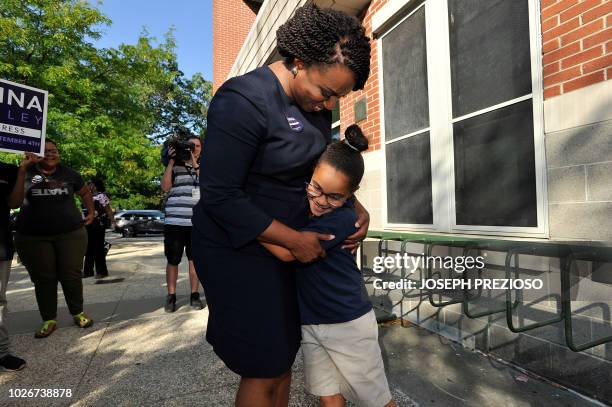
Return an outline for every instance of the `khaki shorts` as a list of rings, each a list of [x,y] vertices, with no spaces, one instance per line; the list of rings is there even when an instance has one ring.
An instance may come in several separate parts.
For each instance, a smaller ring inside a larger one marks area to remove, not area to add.
[[[378,340],[378,328],[373,310],[358,318],[344,323],[312,325],[302,325],[302,349],[304,357],[305,378],[307,391],[318,396],[329,396],[337,394],[342,394],[344,398],[359,406],[376,407],[381,407],[387,404],[392,398],[389,390]]]

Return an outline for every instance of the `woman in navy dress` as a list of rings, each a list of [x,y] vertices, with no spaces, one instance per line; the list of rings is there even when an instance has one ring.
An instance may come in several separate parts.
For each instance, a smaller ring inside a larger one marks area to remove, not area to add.
[[[314,232],[298,232],[308,221],[308,204],[303,184],[311,177],[315,162],[331,139],[331,110],[339,97],[363,87],[369,75],[370,43],[359,20],[342,12],[305,5],[277,31],[278,50],[285,59],[228,80],[215,94],[208,112],[207,133],[203,148],[200,185],[201,199],[193,211],[193,254],[197,272],[204,289],[209,312],[206,338],[216,353],[230,369],[242,377],[236,400],[236,406],[287,406],[291,368],[300,345],[300,329],[295,282],[294,267],[273,257],[259,242],[273,243],[288,248],[300,262],[310,262],[325,255],[318,240],[331,238]],[[359,230],[345,243],[348,249],[356,248],[367,232],[369,214],[357,201]]]

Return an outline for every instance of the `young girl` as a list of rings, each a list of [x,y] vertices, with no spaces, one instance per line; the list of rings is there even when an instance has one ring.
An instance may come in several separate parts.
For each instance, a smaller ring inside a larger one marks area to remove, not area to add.
[[[326,251],[326,257],[314,263],[298,265],[297,278],[298,297],[302,330],[302,344],[307,391],[320,397],[321,406],[343,406],[346,398],[359,406],[378,407],[390,407],[396,405],[391,396],[386,378],[378,340],[378,329],[375,316],[367,294],[361,273],[352,254],[341,248],[342,242],[356,230],[355,225],[357,218],[354,207],[353,194],[358,188],[364,172],[364,164],[361,152],[367,150],[368,142],[358,125],[352,125],[345,131],[345,139],[329,145],[318,161],[310,182],[306,184],[311,216],[310,221],[304,230],[334,235],[333,240],[321,241],[321,245]],[[262,243],[270,252],[283,261],[296,260],[288,249],[271,244]]]

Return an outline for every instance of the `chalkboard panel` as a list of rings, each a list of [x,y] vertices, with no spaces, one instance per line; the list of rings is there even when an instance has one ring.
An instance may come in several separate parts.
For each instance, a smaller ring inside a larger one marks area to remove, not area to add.
[[[457,117],[531,93],[531,74],[529,32],[528,0],[449,0],[449,19],[452,89],[453,116]]]
[[[429,132],[420,134],[386,145],[387,208],[389,223],[433,224],[431,177],[430,139]]]
[[[454,124],[455,195],[456,207],[456,220],[458,225],[481,225],[527,227],[537,227],[537,206],[535,176],[535,164],[533,134],[532,101],[528,100],[459,122]]]
[[[425,11],[423,7],[387,34],[382,40],[384,97],[385,133],[386,141],[429,127],[429,121],[427,75],[425,23]]]

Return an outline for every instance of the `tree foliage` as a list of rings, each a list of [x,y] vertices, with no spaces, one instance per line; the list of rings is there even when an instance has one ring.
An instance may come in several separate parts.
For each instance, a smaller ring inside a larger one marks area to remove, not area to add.
[[[112,22],[94,6],[85,0],[0,0],[0,66],[0,78],[36,87],[49,91],[47,135],[59,144],[63,162],[81,172],[84,177],[102,176],[117,208],[153,208],[159,206],[161,197],[159,179],[163,170],[159,158],[160,143],[171,130],[173,124],[182,124],[201,136],[205,135],[207,107],[211,97],[211,84],[198,73],[187,79],[179,69],[175,52],[176,44],[171,29],[160,44],[144,30],[136,44],[122,44],[118,48],[98,49],[92,43],[101,36],[101,29]],[[18,157],[3,155],[2,159],[15,161]]]

